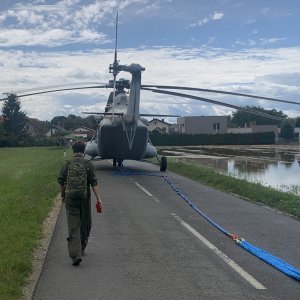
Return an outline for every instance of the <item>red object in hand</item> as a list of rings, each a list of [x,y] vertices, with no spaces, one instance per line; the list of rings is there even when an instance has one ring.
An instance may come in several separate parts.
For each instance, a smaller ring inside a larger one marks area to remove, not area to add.
[[[98,201],[96,204],[96,209],[97,213],[101,213],[102,211],[102,207],[100,203]]]

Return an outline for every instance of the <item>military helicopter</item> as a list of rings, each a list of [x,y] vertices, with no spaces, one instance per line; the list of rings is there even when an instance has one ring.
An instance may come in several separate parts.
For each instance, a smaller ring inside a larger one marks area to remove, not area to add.
[[[166,171],[167,167],[167,160],[164,156],[159,158],[157,154],[157,149],[150,143],[147,126],[142,122],[141,117],[180,117],[176,115],[146,114],[140,113],[140,91],[143,90],[185,98],[187,98],[231,108],[253,114],[277,120],[282,120],[282,118],[234,105],[210,99],[188,94],[175,92],[170,90],[180,90],[197,91],[246,97],[271,101],[300,105],[299,102],[290,101],[267,97],[218,90],[177,86],[155,85],[141,85],[142,72],[146,69],[139,64],[121,65],[117,57],[117,50],[118,12],[116,18],[116,34],[114,59],[113,63],[109,65],[109,71],[113,76],[113,80],[110,80],[108,84],[79,87],[53,89],[49,89],[44,91],[21,94],[15,96],[20,97],[63,91],[80,89],[103,88],[109,88],[113,89],[108,98],[104,112],[82,112],[89,114],[95,114],[100,116],[98,127],[91,141],[88,142],[86,148],[86,154],[92,158],[99,157],[102,159],[113,159],[113,166],[122,166],[123,160],[141,160],[146,158],[157,157],[160,163],[160,171]],[[126,72],[131,74],[131,80],[123,79],[117,79],[117,75],[121,72]],[[2,98],[1,102],[8,98]]]

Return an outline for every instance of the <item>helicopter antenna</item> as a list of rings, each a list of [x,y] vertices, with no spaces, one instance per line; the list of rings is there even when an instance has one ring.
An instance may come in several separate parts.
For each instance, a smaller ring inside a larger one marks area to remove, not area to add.
[[[116,19],[116,24],[115,39],[115,50],[114,59],[114,63],[115,63],[119,62],[117,60],[117,47],[118,31],[118,12],[117,10]]]
[[[113,119],[114,121],[114,106],[116,90],[116,76],[117,76],[119,72],[118,68],[119,64],[117,58],[117,47],[118,29],[118,12],[117,10],[116,19],[116,23],[115,40],[115,45],[114,60],[113,64],[110,64],[109,68],[109,72],[113,74],[114,79],[113,80],[113,100],[112,105]]]

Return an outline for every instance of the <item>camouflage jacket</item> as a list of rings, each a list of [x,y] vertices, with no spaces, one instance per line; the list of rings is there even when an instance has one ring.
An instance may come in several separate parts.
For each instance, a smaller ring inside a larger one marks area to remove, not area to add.
[[[89,186],[96,186],[97,184],[97,179],[95,173],[94,166],[90,161],[86,161],[87,171],[87,181],[88,185],[87,190],[88,196],[90,196],[90,190]],[[60,171],[58,176],[57,181],[60,185],[66,185],[67,179],[67,173],[68,171],[67,162],[65,162]],[[79,154],[75,153],[72,159],[75,160],[81,160],[83,159],[81,154]]]

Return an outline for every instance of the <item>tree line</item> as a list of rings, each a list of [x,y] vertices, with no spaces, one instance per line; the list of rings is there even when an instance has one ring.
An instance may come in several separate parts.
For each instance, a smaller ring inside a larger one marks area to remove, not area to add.
[[[20,101],[16,95],[10,94],[4,104],[1,111],[2,115],[0,125],[0,146],[11,146],[42,145],[55,144],[56,139],[77,128],[83,126],[95,130],[97,127],[97,119],[93,116],[89,116],[85,118],[71,114],[67,117],[63,116],[56,116],[50,121],[40,121],[36,119],[28,118],[25,112],[21,109],[21,105]],[[57,129],[55,134],[51,138],[46,138],[46,133],[53,128]]]
[[[85,118],[71,114],[67,117],[63,116],[56,116],[50,121],[40,121],[35,119],[31,119],[27,117],[25,112],[21,110],[21,105],[20,101],[16,95],[10,93],[2,108],[2,122],[0,122],[0,146],[41,145],[45,142],[46,144],[50,141],[45,136],[46,132],[53,127],[57,128],[57,131],[52,139],[62,136],[68,132],[82,126],[96,130],[98,122],[94,116],[89,116]],[[246,106],[243,108],[246,108],[283,118],[283,121],[279,121],[258,116],[241,111],[237,111],[232,114],[232,116],[228,116],[228,127],[245,127],[245,123],[249,126],[249,122],[255,122],[256,125],[276,125],[281,128],[281,137],[289,139],[294,137],[294,127],[300,127],[300,117],[294,118],[288,118],[288,116],[282,112],[274,109],[270,110],[267,110],[261,107],[251,106]]]
[[[233,115],[228,117],[228,127],[245,127],[246,123],[248,127],[251,122],[255,122],[256,125],[277,125],[280,129],[280,137],[287,139],[292,139],[294,136],[294,127],[300,127],[300,117],[292,118],[288,118],[288,116],[281,111],[275,109],[267,110],[259,106],[244,106],[243,108],[249,109],[255,111],[265,113],[274,116],[279,117],[283,119],[282,121],[263,117],[262,116],[250,114],[242,111],[237,111],[232,114]]]

